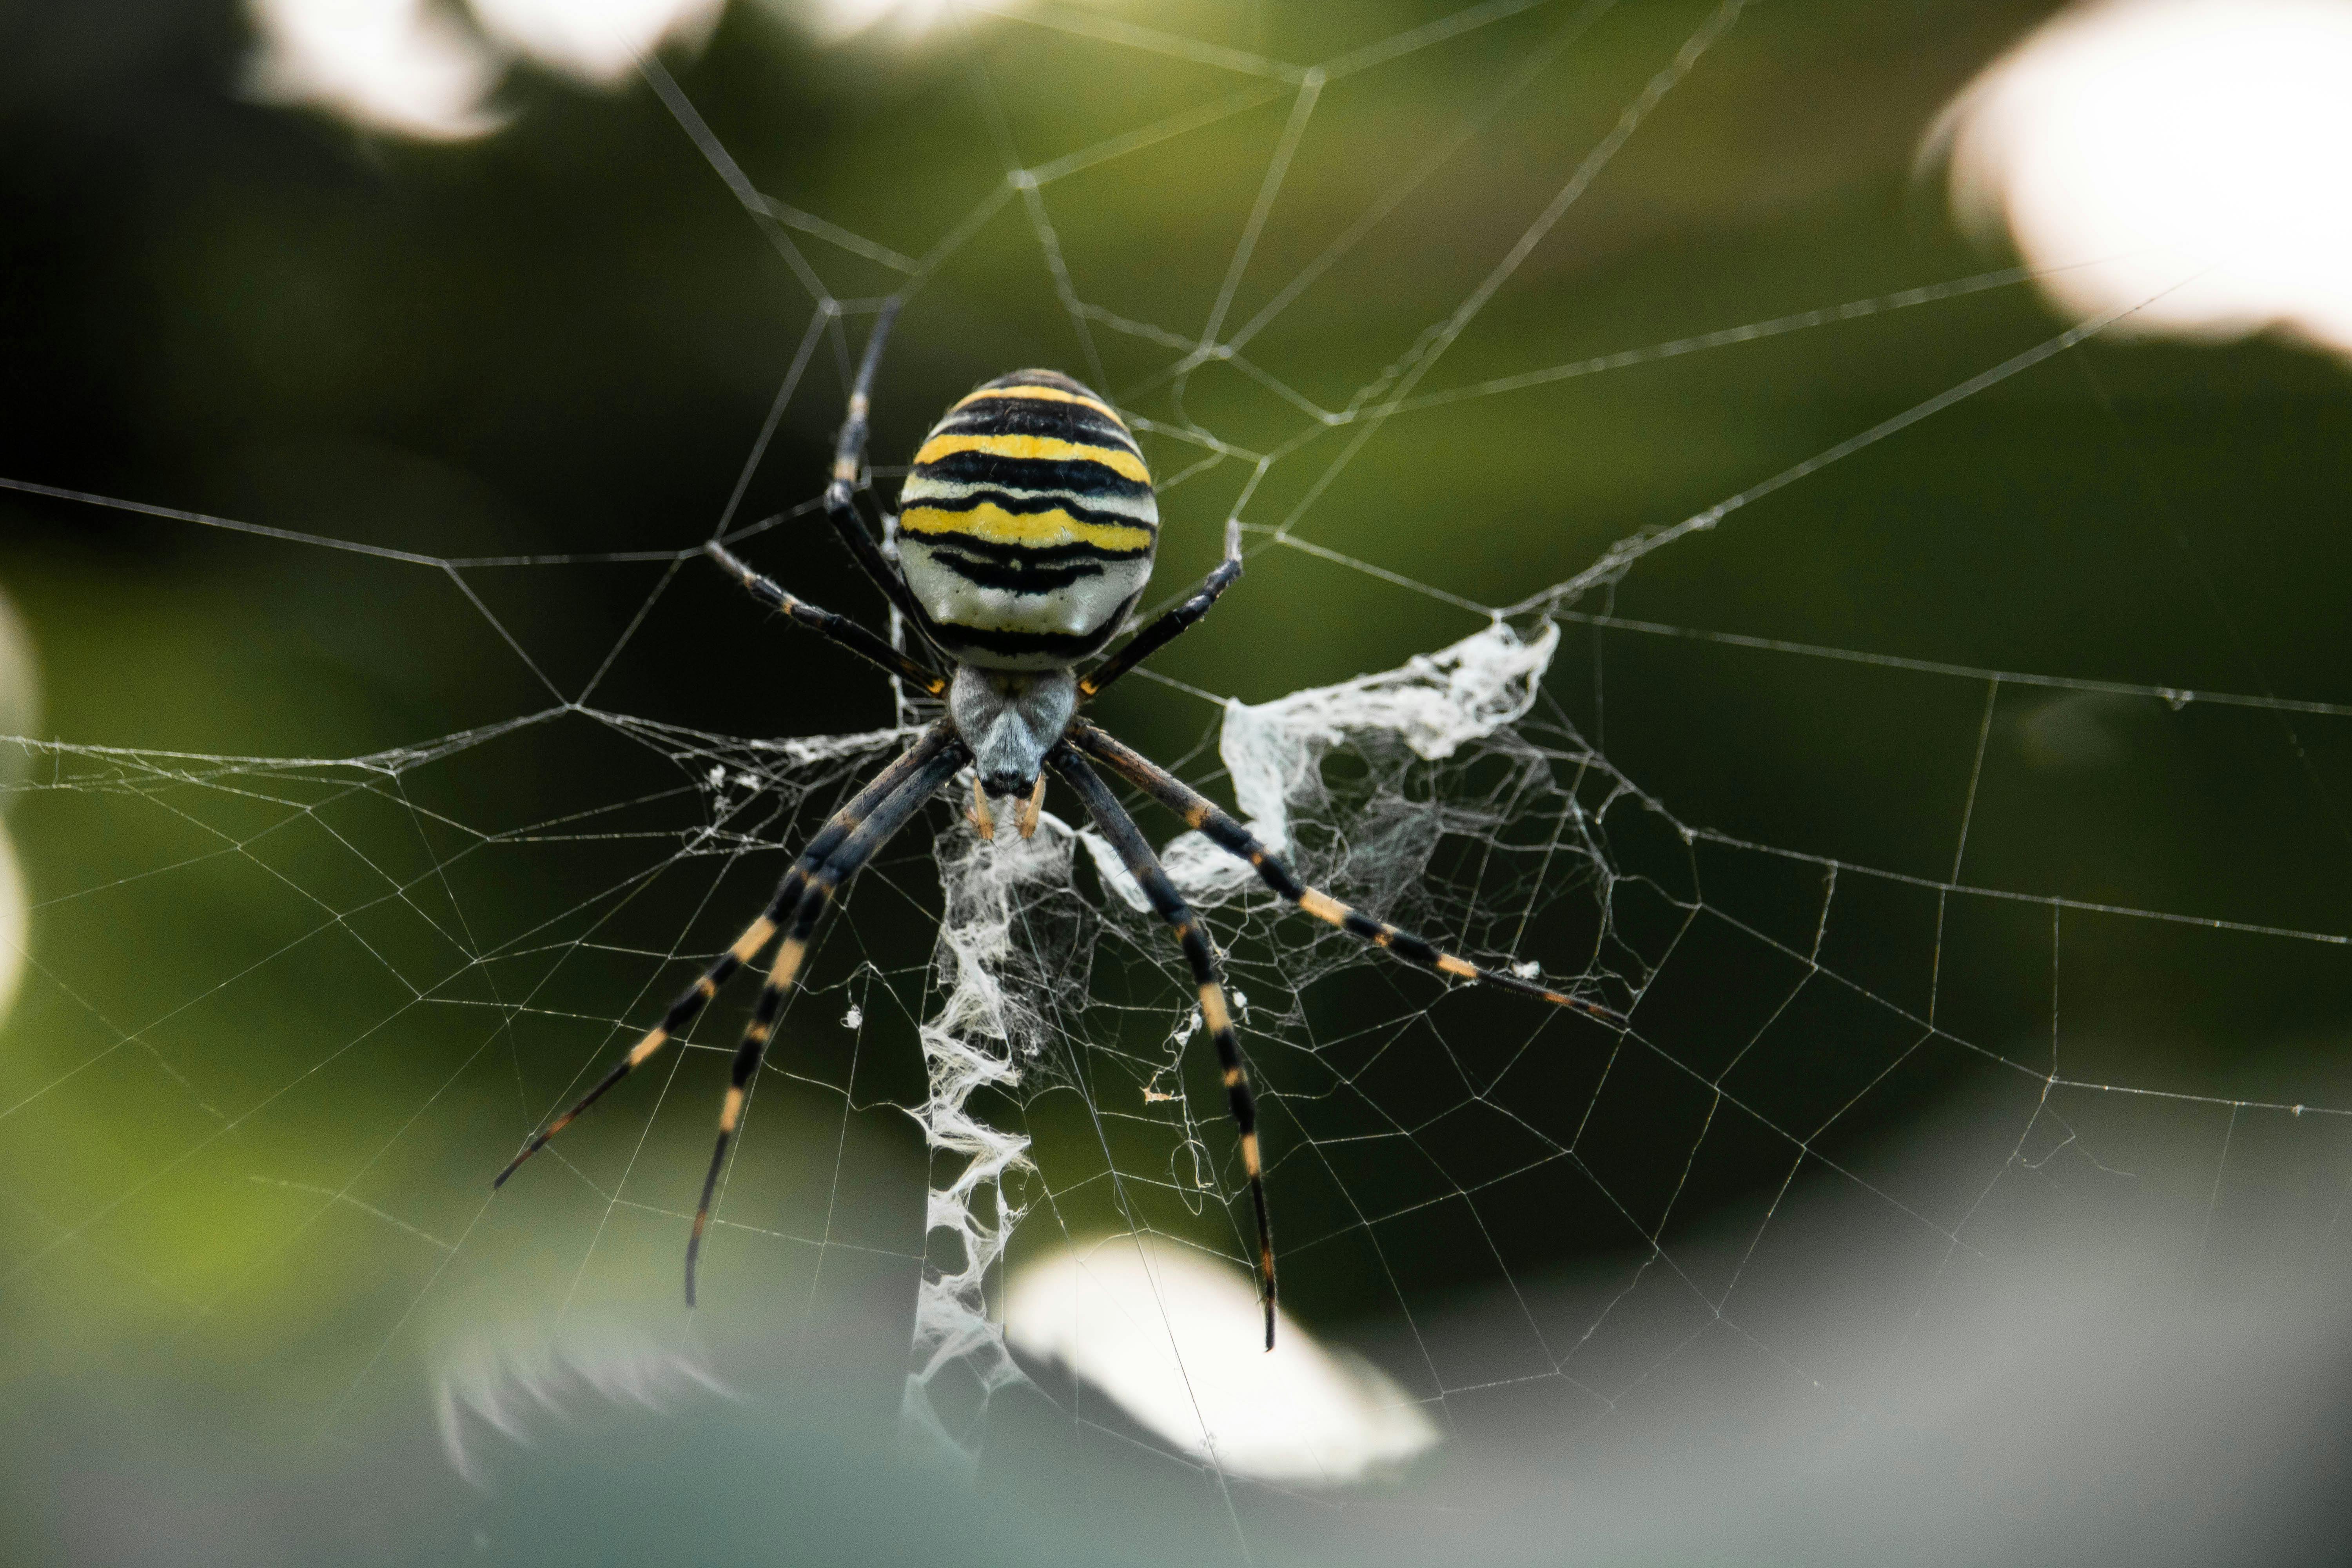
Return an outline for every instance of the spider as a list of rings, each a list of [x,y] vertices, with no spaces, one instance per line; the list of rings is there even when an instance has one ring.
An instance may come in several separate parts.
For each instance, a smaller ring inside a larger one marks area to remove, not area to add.
[[[1121,778],[1251,867],[1270,889],[1300,910],[1435,973],[1506,989],[1616,1023],[1600,1005],[1513,974],[1483,968],[1305,884],[1233,816],[1083,716],[1081,706],[1201,619],[1244,572],[1237,522],[1228,522],[1223,557],[1190,595],[1080,675],[1128,623],[1149,581],[1159,533],[1155,496],[1143,458],[1126,424],[1105,400],[1062,373],[1024,369],[986,383],[952,405],[922,443],[900,495],[895,569],[875,541],[853,499],[864,468],[872,386],[896,306],[877,317],[853,384],[823,508],[855,560],[919,636],[917,653],[903,652],[856,621],[801,600],[712,541],[705,552],[759,601],[945,704],[944,715],[814,835],[761,914],[581,1100],[533,1135],[494,1181],[495,1188],[694,1019],[730,978],[782,934],[738,1048],[686,1255],[686,1302],[694,1305],[696,1262],[723,1163],[777,1018],[821,921],[839,889],[961,770],[973,770],[971,819],[983,837],[996,832],[992,800],[1012,800],[1014,828],[1025,839],[1036,831],[1049,769],[1076,795],[1181,947],[1219,1061],[1255,1213],[1266,1349],[1276,1339],[1276,1268],[1255,1101],[1210,940],[1097,768]]]

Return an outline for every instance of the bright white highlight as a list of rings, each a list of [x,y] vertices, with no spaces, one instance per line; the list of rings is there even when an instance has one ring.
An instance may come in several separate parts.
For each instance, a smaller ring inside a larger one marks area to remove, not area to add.
[[[699,45],[716,24],[726,0],[469,0],[477,20],[493,40],[545,68],[599,85],[614,85],[632,73],[638,58],[672,41]]]
[[[2040,285],[2060,310],[2084,319],[2137,307],[2115,331],[2224,341],[2271,329],[2352,354],[2352,4],[2343,0],[2105,0],[2062,14],[1991,67],[1948,110],[1930,147],[1949,146],[1955,208],[1972,226],[2005,227],[2032,266],[2050,271]]]
[[[1344,1351],[1325,1348],[1286,1314],[1279,1317],[1275,1351],[1262,1349],[1262,1309],[1248,1274],[1181,1247],[1148,1237],[1120,1236],[1058,1250],[1022,1269],[1008,1285],[1004,1309],[1007,1337],[1021,1352],[1059,1363],[1109,1396],[1129,1416],[1172,1445],[1235,1476],[1290,1485],[1344,1485],[1398,1466],[1435,1445],[1439,1433],[1417,1403],[1381,1373]]]
[[[887,26],[888,30],[908,38],[926,33],[947,15],[947,0],[763,0],[769,8],[806,28],[823,42],[836,42]]]
[[[30,736],[38,730],[38,705],[35,662],[30,637],[7,597],[0,595],[0,734]],[[26,963],[30,920],[28,888],[5,825],[0,823],[0,1018],[4,1018],[16,993]],[[0,751],[0,784],[11,781],[26,753]]]
[[[479,136],[498,128],[504,119],[485,105],[503,69],[473,35],[446,14],[418,0],[248,0],[248,10],[262,44],[248,66],[247,90],[266,101],[322,108],[365,130],[423,140],[451,141]]]
[[[261,42],[249,68],[248,89],[263,100],[322,108],[368,131],[424,140],[452,141],[478,137],[500,127],[508,118],[488,106],[488,99],[516,58],[595,86],[613,86],[628,77],[639,58],[670,42],[701,43],[715,25],[726,0],[470,0],[472,27],[453,9],[420,0],[248,0],[248,11]]]
[[[29,900],[27,887],[6,827],[0,826],[0,1018],[5,1018],[22,980],[29,940]]]

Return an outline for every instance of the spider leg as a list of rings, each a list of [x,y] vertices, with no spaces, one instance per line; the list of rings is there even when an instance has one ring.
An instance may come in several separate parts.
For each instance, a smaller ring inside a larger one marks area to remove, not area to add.
[[[829,611],[794,596],[714,541],[705,543],[704,552],[740,583],[755,599],[932,696],[939,696],[947,689],[947,679],[900,651],[853,618]]]
[[[1302,881],[1240,823],[1203,795],[1088,721],[1081,719],[1073,722],[1065,743],[1087,753],[1174,812],[1220,847],[1247,862],[1268,887],[1302,910],[1431,972],[1528,995],[1612,1023],[1622,1023],[1619,1016],[1594,1002],[1506,973],[1482,968],[1392,924],[1364,914]]]
[[[1273,1349],[1276,1310],[1276,1272],[1254,1097],[1219,976],[1215,954],[1201,925],[1160,864],[1137,826],[1098,774],[1065,742],[1049,753],[1048,763],[1079,795],[1098,830],[1112,844],[1150,900],[1157,915],[1171,927],[1197,982],[1201,1011],[1217,1051],[1253,1202],[1260,1247],[1260,1271],[1267,1351]]]
[[[961,745],[943,724],[931,730],[875,778],[816,833],[782,879],[763,913],[673,1002],[661,1019],[585,1095],[526,1142],[522,1149],[494,1179],[494,1189],[503,1185],[515,1171],[689,1023],[741,966],[753,959],[802,899],[807,878],[928,763],[948,752],[961,755]]]
[[[735,1054],[730,1087],[722,1104],[716,1142],[691,1228],[685,1263],[686,1301],[694,1306],[696,1265],[719,1175],[776,1020],[798,974],[809,946],[836,892],[919,812],[939,788],[971,760],[961,741],[950,740],[923,758],[898,781],[895,790],[835,843],[824,860],[803,877],[796,906]]]
[[[855,504],[854,490],[864,467],[870,417],[870,392],[899,304],[895,299],[883,307],[869,335],[848,400],[845,416],[837,437],[835,460],[823,502],[827,518],[860,568],[901,614],[929,639],[931,624],[899,574],[884,555]]]
[[[1092,698],[1206,616],[1216,601],[1243,574],[1238,519],[1228,521],[1224,557],[1184,602],[1156,618],[1078,682],[1081,698]]]

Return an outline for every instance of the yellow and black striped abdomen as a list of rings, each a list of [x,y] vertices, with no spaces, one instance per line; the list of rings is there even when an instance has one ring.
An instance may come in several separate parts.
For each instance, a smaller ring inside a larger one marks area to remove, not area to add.
[[[969,663],[1004,668],[1045,668],[1068,665],[1098,651],[1120,627],[1149,579],[1157,542],[1158,516],[1149,472],[1133,437],[1114,411],[1084,386],[1060,373],[1026,369],[990,382],[956,404],[925,440],[899,497],[898,548],[905,578],[952,654]]]

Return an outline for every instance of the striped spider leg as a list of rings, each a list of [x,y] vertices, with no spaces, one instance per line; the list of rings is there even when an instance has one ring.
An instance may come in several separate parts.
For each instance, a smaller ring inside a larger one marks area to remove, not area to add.
[[[961,740],[952,738],[917,762],[901,782],[860,821],[855,823],[821,863],[805,875],[797,905],[738,1046],[714,1147],[692,1225],[685,1263],[686,1302],[695,1305],[696,1265],[715,1192],[728,1152],[778,1016],[818,928],[838,890],[900,830],[949,779],[971,762],[971,752]],[[945,725],[935,728],[926,739],[943,733]]]
[[[1097,761],[1176,814],[1223,849],[1249,864],[1268,888],[1304,912],[1333,925],[1426,971],[1528,995],[1612,1024],[1623,1022],[1617,1015],[1595,1002],[1507,973],[1478,966],[1389,922],[1368,916],[1297,879],[1288,867],[1234,817],[1142,754],[1081,717],[1071,724],[1065,744]]]
[[[1139,631],[1117,651],[1078,680],[1080,698],[1091,699],[1204,617],[1224,593],[1244,574],[1239,519],[1228,521],[1223,557],[1184,601],[1162,614]]]
[[[872,329],[850,392],[845,420],[837,435],[834,460],[824,499],[824,514],[857,564],[905,621],[923,637],[927,647],[936,646],[936,633],[903,575],[883,553],[855,503],[856,487],[865,469],[871,411],[871,390],[900,301],[895,297],[884,305]]]
[[[1155,913],[1171,928],[1193,973],[1202,1016],[1215,1047],[1250,1189],[1259,1241],[1259,1266],[1266,1350],[1274,1347],[1276,1312],[1276,1278],[1254,1096],[1220,977],[1216,955],[1199,920],[1182,899],[1131,817],[1085,758],[1066,741],[1049,755],[1049,765],[1079,796],[1093,821],[1143,889]]]
[[[742,585],[753,598],[787,616],[795,623],[824,637],[936,699],[947,690],[948,679],[928,666],[896,648],[858,622],[796,597],[740,559],[715,539],[705,543],[703,552]]]
[[[675,999],[664,1015],[586,1094],[532,1137],[494,1179],[494,1189],[690,1023],[738,970],[753,961],[791,916],[794,926],[778,957],[779,971],[790,951],[794,967],[835,889],[880,846],[874,826],[887,822],[880,837],[902,825],[940,783],[969,760],[966,749],[946,724],[932,728],[856,795],[817,832],[785,875],[763,912]],[[739,1112],[738,1088],[722,1120],[722,1143]],[[778,983],[777,971],[772,971],[761,1002]],[[811,889],[823,882],[824,897],[812,900]]]

